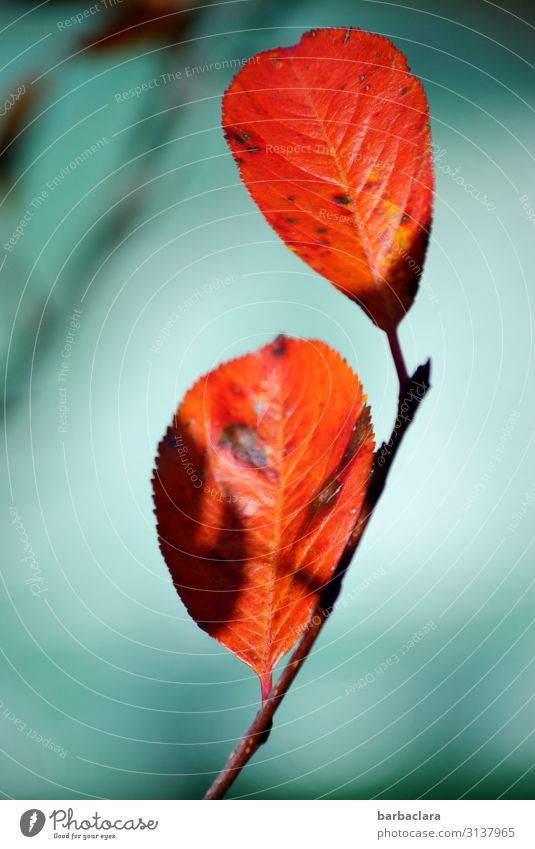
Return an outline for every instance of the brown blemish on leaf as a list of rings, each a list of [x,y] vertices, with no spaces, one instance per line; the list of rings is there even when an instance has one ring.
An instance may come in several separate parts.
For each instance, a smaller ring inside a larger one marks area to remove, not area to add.
[[[256,432],[247,426],[240,424],[229,424],[224,430],[220,438],[219,443],[221,447],[229,448],[237,459],[242,462],[255,466],[259,468],[265,467],[268,461],[267,454],[263,446],[258,443]]]
[[[238,143],[244,145],[251,139],[250,134],[245,131],[240,132],[242,133],[236,132],[231,134],[231,137]]]
[[[343,487],[339,477],[344,471],[348,464],[352,462],[362,445],[373,436],[371,421],[370,410],[369,406],[363,406],[357,418],[344,453],[337,467],[326,480],[322,487],[320,492],[313,501],[311,507],[312,512],[316,514],[318,510],[330,507],[335,503]]]
[[[330,508],[336,501],[343,487],[342,483],[335,477],[330,477],[324,484],[321,490],[312,503],[312,511],[315,513],[322,509]]]
[[[283,356],[286,351],[286,339],[283,334],[279,334],[274,341],[271,346],[273,355],[277,357]]]
[[[371,437],[373,432],[371,421],[370,408],[367,406],[363,406],[352,430],[351,435],[343,455],[340,465],[341,470],[350,462],[364,442]]]

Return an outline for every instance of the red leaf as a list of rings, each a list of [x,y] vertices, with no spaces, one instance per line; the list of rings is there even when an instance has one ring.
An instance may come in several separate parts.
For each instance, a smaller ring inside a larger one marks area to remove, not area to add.
[[[269,691],[273,667],[300,637],[323,586],[328,582],[358,517],[366,490],[373,457],[373,437],[368,409],[358,378],[336,352],[322,342],[278,337],[274,342],[253,353],[226,363],[201,378],[187,393],[159,447],[153,484],[160,546],[179,595],[197,624],[247,663],[261,678],[263,697]]]
[[[375,323],[388,332],[394,330],[414,300],[425,255],[431,220],[433,185],[428,108],[422,85],[409,71],[404,55],[385,37],[358,30],[337,28],[314,30],[304,34],[296,46],[259,53],[240,70],[223,98],[223,121],[226,137],[250,194],[279,236],[307,263],[362,306]]]

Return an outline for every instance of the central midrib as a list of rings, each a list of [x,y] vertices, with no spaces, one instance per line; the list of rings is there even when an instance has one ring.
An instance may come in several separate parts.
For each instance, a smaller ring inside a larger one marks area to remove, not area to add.
[[[279,420],[280,424],[277,430],[279,437],[277,448],[277,463],[279,496],[277,500],[277,507],[275,521],[275,543],[274,550],[270,555],[270,579],[267,612],[267,624],[264,648],[264,674],[271,672],[270,657],[272,626],[273,607],[276,579],[276,565],[282,539],[282,518],[284,514],[284,497],[286,486],[286,480],[284,460],[285,436],[285,418],[283,404],[283,370],[282,366],[279,375],[279,389],[277,402],[279,409]]]
[[[360,236],[360,241],[362,245],[376,288],[378,288],[379,276],[372,258],[371,248],[366,236],[364,228],[364,222],[359,212],[357,200],[357,195],[349,180],[342,163],[336,153],[336,149],[326,128],[323,120],[318,113],[312,100],[306,83],[299,74],[297,63],[294,71],[297,78],[302,85],[302,91],[319,126],[330,151],[332,151],[332,156],[338,175],[340,184],[350,193],[354,203],[354,210],[351,211],[353,217],[358,225],[356,229]],[[356,93],[354,97],[359,97]]]

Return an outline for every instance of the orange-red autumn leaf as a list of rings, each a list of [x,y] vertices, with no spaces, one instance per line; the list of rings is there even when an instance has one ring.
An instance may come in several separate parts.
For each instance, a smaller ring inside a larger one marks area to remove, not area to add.
[[[322,341],[298,340],[281,336],[264,348],[223,365],[201,378],[186,394],[160,446],[153,483],[160,546],[179,595],[197,624],[242,659],[261,677],[263,696],[268,692],[274,665],[302,634],[322,587],[329,581],[361,509],[372,465],[373,441],[369,412],[358,378],[339,355]]]
[[[297,45],[257,54],[239,71],[223,98],[223,121],[226,137],[248,190],[273,228],[294,252],[364,308],[377,325],[391,333],[411,305],[417,290],[428,241],[432,208],[433,183],[428,106],[421,82],[410,73],[405,57],[387,38],[355,29],[317,29],[304,34]]]

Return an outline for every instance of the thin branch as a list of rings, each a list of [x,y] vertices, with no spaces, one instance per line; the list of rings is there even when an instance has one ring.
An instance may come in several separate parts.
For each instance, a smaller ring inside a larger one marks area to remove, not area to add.
[[[236,779],[243,768],[263,743],[267,741],[272,725],[273,716],[311,650],[333,609],[341,590],[343,579],[383,491],[390,469],[405,434],[409,427],[420,404],[430,387],[430,360],[416,369],[412,377],[401,384],[397,417],[389,440],[381,445],[375,455],[373,469],[365,501],[356,524],[331,580],[322,590],[318,603],[307,628],[276,683],[271,689],[248,730],[229,757],[225,766],[205,795],[204,799],[221,799]]]
[[[398,377],[400,388],[399,394],[401,395],[405,386],[407,385],[409,378],[399,340],[397,333],[397,328],[395,328],[388,332],[387,335],[393,359],[396,369]]]

